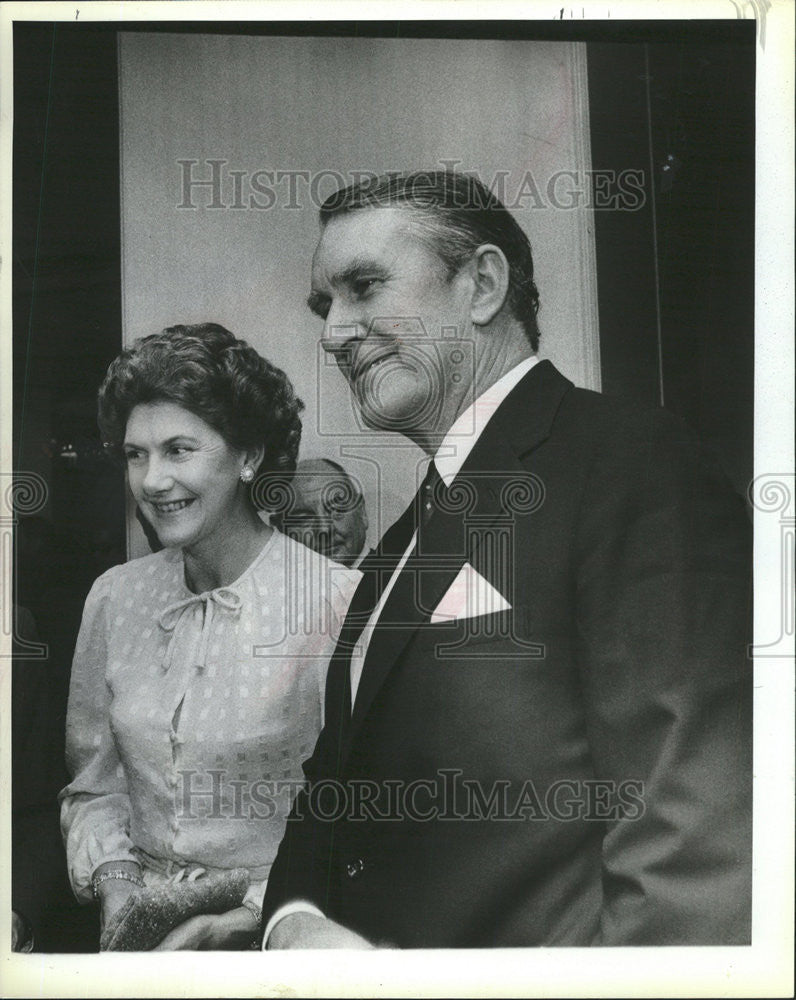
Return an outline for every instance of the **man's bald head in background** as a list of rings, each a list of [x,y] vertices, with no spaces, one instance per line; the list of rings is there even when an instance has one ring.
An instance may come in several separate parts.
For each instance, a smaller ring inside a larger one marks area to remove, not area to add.
[[[359,485],[340,464],[328,459],[319,458],[299,461],[292,481],[293,491],[293,506],[277,524],[288,535],[337,562],[350,567],[358,563],[365,549],[368,524],[365,502]]]

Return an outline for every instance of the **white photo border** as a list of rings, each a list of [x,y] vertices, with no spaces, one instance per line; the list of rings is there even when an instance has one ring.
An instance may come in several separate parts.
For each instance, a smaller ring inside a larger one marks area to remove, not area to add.
[[[793,658],[758,656],[755,663],[755,769],[753,945],[735,948],[508,949],[484,951],[348,952],[270,953],[162,953],[90,956],[10,953],[10,885],[4,876],[0,901],[0,991],[7,997],[250,996],[383,996],[706,997],[791,996],[793,980],[794,681]],[[76,1],[71,3],[0,3],[0,118],[3,133],[0,163],[0,356],[0,468],[11,470],[11,133],[13,102],[13,21],[86,21],[439,20],[615,20],[755,18],[757,25],[755,309],[755,476],[793,477],[794,272],[793,0],[581,0],[574,8],[533,0],[484,4],[465,0],[406,0],[400,3],[327,0],[248,3],[166,2],[113,3]],[[10,726],[2,726],[1,796],[2,873],[10,871]],[[755,642],[761,644],[777,626],[778,608],[756,607]],[[755,587],[758,595],[781,569],[756,548]],[[10,700],[10,658],[0,666],[0,701],[6,721]],[[755,533],[767,532],[769,512],[755,510]],[[3,564],[3,594],[10,594],[10,568]]]

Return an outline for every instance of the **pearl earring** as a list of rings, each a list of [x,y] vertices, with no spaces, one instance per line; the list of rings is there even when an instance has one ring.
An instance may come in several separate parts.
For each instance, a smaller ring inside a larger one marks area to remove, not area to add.
[[[247,484],[252,482],[254,478],[255,474],[254,470],[251,466],[247,464],[243,468],[240,474],[240,479],[242,482]]]

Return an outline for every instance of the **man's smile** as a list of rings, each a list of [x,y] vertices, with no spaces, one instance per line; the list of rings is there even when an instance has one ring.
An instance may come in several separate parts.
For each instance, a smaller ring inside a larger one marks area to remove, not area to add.
[[[382,369],[387,362],[393,362],[396,372],[399,368],[417,374],[418,366],[399,353],[396,347],[388,347],[364,351],[360,348],[349,367],[349,381],[353,384],[361,381],[367,375],[377,370]]]

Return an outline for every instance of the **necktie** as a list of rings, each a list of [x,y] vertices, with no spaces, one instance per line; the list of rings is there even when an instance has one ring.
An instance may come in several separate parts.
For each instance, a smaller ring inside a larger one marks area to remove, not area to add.
[[[426,476],[423,482],[419,493],[420,507],[418,522],[420,528],[424,528],[439,505],[441,494],[444,489],[444,485],[435,463],[432,459],[429,465]]]
[[[404,513],[386,533],[376,552],[367,558],[361,567],[363,578],[352,600],[333,659],[333,674],[344,686],[347,693],[346,704],[350,704],[350,669],[352,652],[397,566],[408,547],[415,531],[424,528],[438,505],[439,491],[444,488],[433,459],[429,465],[426,476],[417,494]]]
[[[363,563],[362,569],[366,576],[370,573],[371,585],[362,589],[367,592],[367,601],[363,604],[361,600],[356,602],[358,612],[366,611],[366,620],[371,614],[412,539],[414,532],[425,527],[439,504],[444,485],[433,459],[429,465],[425,478],[413,501],[404,513],[386,533],[375,554]]]

